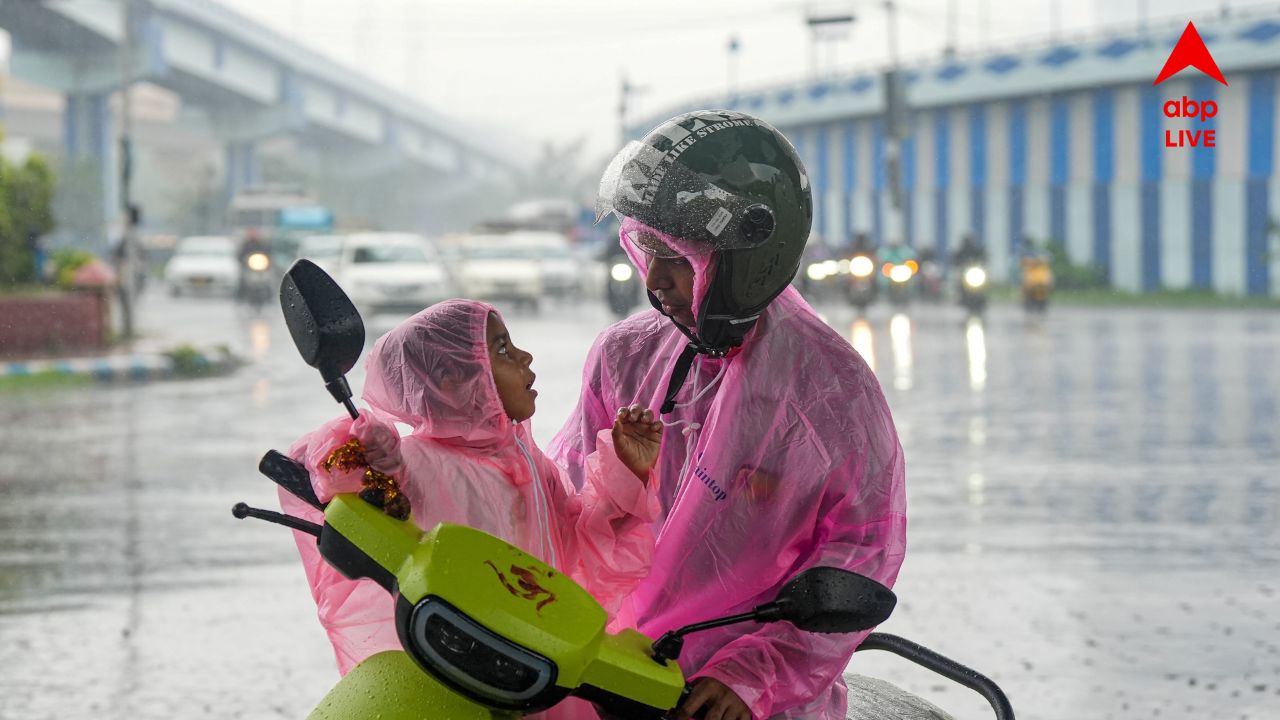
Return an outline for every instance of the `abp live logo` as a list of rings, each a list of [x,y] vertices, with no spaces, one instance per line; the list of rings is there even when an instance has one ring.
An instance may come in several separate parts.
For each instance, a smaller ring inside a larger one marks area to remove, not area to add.
[[[1202,125],[1200,130],[1178,129],[1176,136],[1170,129],[1165,129],[1165,147],[1217,147],[1216,129],[1204,129],[1203,124],[1218,114],[1219,106],[1214,100],[1197,100],[1184,95],[1179,99],[1167,99],[1162,106],[1167,118],[1185,118],[1198,120]],[[1193,23],[1189,22],[1153,84],[1157,85],[1190,66],[1197,69],[1226,86],[1227,82]]]

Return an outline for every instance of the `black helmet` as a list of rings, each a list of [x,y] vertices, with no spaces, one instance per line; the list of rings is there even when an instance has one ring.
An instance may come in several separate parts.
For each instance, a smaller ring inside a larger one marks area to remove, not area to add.
[[[596,205],[597,221],[611,211],[718,254],[715,273],[698,310],[696,335],[689,336],[697,352],[719,355],[740,344],[764,308],[788,286],[797,271],[812,222],[813,209],[810,183],[801,161],[789,141],[768,123],[747,114],[724,110],[700,110],[666,120],[640,141],[629,143],[611,162],[602,179]],[[645,247],[655,253],[671,252],[664,247]],[[650,293],[650,302],[661,311],[656,298]]]

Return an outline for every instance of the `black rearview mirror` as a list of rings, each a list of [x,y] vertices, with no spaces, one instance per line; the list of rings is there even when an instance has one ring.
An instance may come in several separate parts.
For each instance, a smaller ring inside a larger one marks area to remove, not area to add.
[[[762,622],[780,620],[788,621],[804,631],[824,633],[850,633],[872,628],[885,621],[891,614],[896,604],[896,597],[891,590],[878,582],[856,573],[833,567],[815,567],[805,571],[786,584],[773,602],[757,608],[755,618]]]
[[[764,623],[786,620],[805,631],[823,633],[851,633],[875,627],[888,618],[896,605],[896,597],[890,589],[871,579],[850,571],[832,567],[814,567],[801,573],[784,586],[774,601],[758,606],[751,611],[685,626],[665,633],[653,643],[653,658],[661,664],[678,658],[682,650],[684,636],[690,633],[748,621]]]
[[[353,418],[359,415],[350,400],[351,390],[344,376],[356,363],[363,349],[365,337],[362,319],[350,299],[330,276],[308,259],[298,259],[285,274],[281,284],[280,299],[285,320],[294,342],[304,361],[318,370],[334,398],[345,405]]]

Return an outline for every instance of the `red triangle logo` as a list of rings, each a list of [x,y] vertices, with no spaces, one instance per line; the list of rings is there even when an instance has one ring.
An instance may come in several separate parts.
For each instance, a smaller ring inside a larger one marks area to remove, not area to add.
[[[1228,84],[1194,25],[1190,21],[1173,49],[1153,85],[1159,84],[1187,67],[1194,67],[1224,85]]]

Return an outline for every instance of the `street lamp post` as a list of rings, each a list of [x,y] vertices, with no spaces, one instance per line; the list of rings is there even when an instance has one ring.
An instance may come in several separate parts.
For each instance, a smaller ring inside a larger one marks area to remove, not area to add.
[[[121,81],[120,87],[121,107],[121,133],[119,138],[120,200],[122,215],[121,253],[122,261],[119,281],[121,289],[122,336],[128,341],[135,337],[135,310],[137,291],[135,280],[138,261],[136,244],[134,236],[137,212],[132,203],[131,184],[133,165],[131,89],[134,81],[134,46],[136,42],[135,23],[138,15],[135,6],[136,0],[121,0],[121,19],[122,27],[120,51]]]

